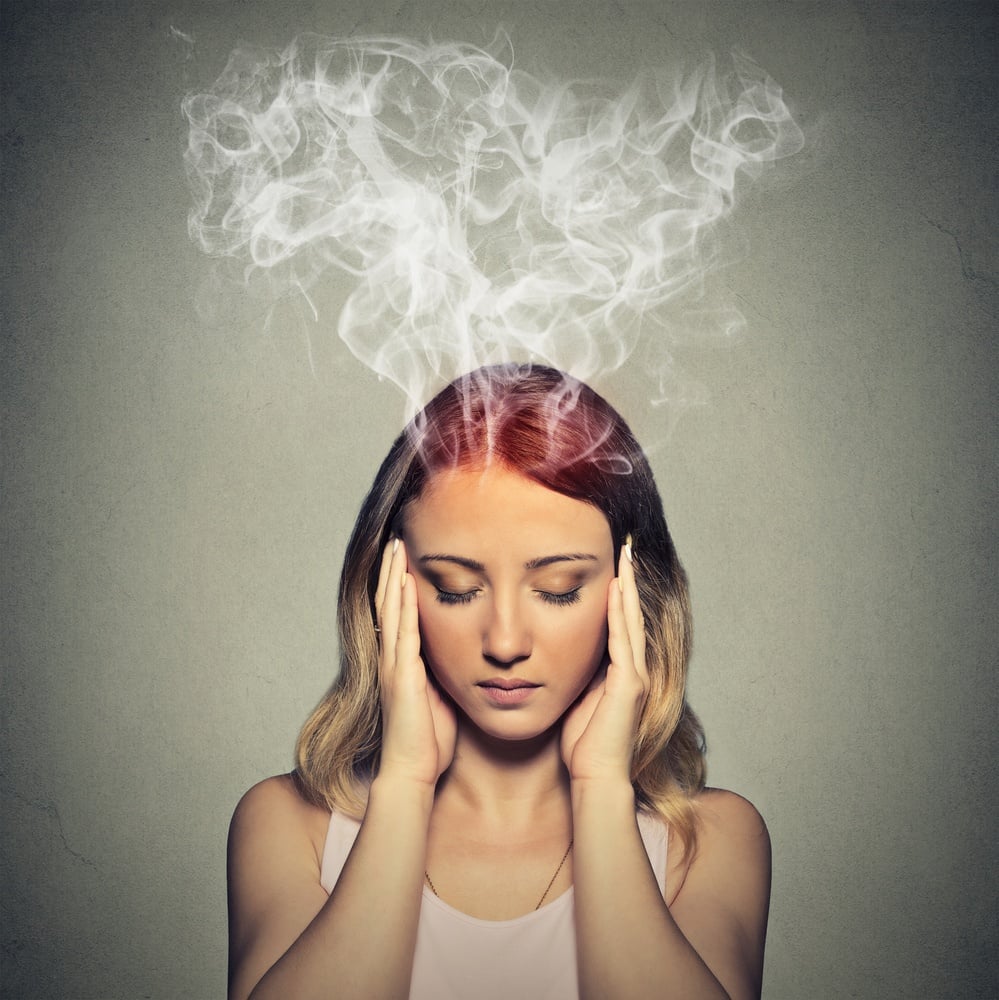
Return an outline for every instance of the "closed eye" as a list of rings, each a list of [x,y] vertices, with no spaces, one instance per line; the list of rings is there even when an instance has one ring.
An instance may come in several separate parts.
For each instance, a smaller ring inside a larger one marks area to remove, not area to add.
[[[559,593],[542,591],[537,591],[540,598],[546,603],[557,606],[566,606],[574,604],[581,600],[580,594],[581,586],[568,591]]]
[[[461,605],[470,603],[479,591],[477,590],[472,590],[464,592],[453,592],[442,589],[438,587],[436,590],[436,598],[438,603],[446,605]]]

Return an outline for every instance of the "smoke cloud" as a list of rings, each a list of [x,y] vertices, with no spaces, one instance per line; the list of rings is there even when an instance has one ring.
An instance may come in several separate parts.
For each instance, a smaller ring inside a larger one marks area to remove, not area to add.
[[[675,303],[695,297],[716,256],[711,229],[732,210],[738,181],[802,147],[802,137],[775,82],[749,60],[737,54],[724,74],[711,58],[693,71],[649,76],[620,94],[599,81],[548,82],[514,67],[509,41],[502,34],[487,48],[382,37],[341,39],[302,34],[283,50],[237,49],[210,92],[188,96],[183,105],[190,127],[185,162],[193,195],[190,236],[206,254],[242,263],[246,276],[265,273],[275,296],[302,295],[311,306],[316,285],[335,270],[349,275],[350,289],[336,321],[337,333],[361,362],[402,389],[411,416],[440,384],[482,365],[514,360],[542,362],[589,381],[620,368],[646,331],[677,321]],[[333,323],[312,308],[319,324]]]

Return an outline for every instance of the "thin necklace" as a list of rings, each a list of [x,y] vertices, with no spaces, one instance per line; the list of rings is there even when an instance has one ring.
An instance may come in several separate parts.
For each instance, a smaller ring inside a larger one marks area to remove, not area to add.
[[[574,840],[570,839],[569,846],[560,861],[544,892],[536,905],[535,910],[540,909],[543,904],[562,869],[572,849]],[[431,890],[436,897],[441,898],[432,881],[428,871],[424,872],[426,881]]]

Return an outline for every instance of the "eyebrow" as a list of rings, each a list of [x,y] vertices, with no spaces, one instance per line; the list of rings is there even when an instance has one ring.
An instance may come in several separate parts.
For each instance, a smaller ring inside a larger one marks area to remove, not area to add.
[[[524,568],[529,571],[539,569],[559,562],[588,561],[599,561],[596,555],[585,553],[563,553],[537,558],[524,563]],[[425,555],[419,558],[418,563],[425,564],[441,562],[454,564],[475,572],[485,572],[485,566],[478,561],[455,555],[439,553]]]

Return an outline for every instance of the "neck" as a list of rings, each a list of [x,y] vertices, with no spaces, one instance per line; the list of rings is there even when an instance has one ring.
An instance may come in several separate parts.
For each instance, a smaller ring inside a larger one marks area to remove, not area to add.
[[[541,814],[562,817],[568,822],[571,809],[568,778],[559,750],[559,726],[531,740],[519,741],[497,740],[463,720],[459,724],[455,755],[452,763],[438,785],[438,800],[447,802],[450,808],[467,810],[487,825],[495,823],[508,829],[535,824]]]

